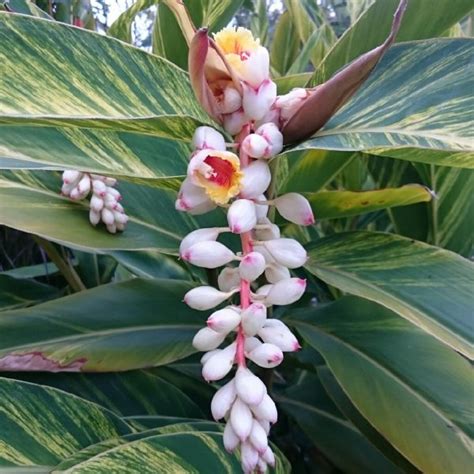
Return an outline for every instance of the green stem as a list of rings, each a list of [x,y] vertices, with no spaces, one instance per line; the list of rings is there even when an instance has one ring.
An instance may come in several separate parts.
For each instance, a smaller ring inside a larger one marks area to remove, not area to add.
[[[66,280],[73,291],[78,292],[86,290],[86,287],[73,267],[68,259],[61,256],[61,255],[52,243],[38,236],[32,236],[38,245],[42,247],[47,254],[51,261],[55,264]]]

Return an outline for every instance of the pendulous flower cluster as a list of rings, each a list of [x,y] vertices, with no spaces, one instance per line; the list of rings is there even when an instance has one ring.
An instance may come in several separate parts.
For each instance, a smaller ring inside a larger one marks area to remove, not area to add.
[[[291,193],[273,198],[266,196],[272,177],[269,161],[283,149],[283,139],[280,128],[293,109],[300,107],[300,91],[277,97],[275,84],[269,77],[268,51],[245,29],[226,28],[214,37],[217,50],[231,72],[230,76],[212,82],[212,74],[208,73],[208,81],[221,115],[223,127],[235,140],[227,144],[223,135],[211,127],[198,127],[193,138],[193,149],[187,171],[176,201],[176,209],[194,215],[206,213],[220,206],[226,210],[228,227],[200,228],[187,235],[180,244],[180,257],[191,264],[208,269],[219,269],[218,288],[202,286],[190,290],[184,297],[185,303],[197,310],[208,311],[226,302],[226,306],[211,313],[205,326],[194,336],[193,345],[197,350],[205,352],[201,360],[203,378],[209,382],[220,381],[229,375],[235,366],[235,373],[216,393],[210,406],[214,420],[225,419],[224,444],[230,452],[240,447],[242,467],[245,473],[264,472],[275,463],[275,456],[268,442],[269,427],[278,420],[277,408],[262,380],[252,373],[248,365],[272,369],[282,363],[284,353],[300,350],[300,344],[288,327],[278,319],[268,317],[268,308],[274,305],[289,305],[301,298],[306,288],[306,281],[292,276],[291,271],[306,263],[307,254],[302,245],[294,239],[281,237],[279,227],[271,222],[267,215],[272,205],[283,218],[298,225],[314,225],[314,217],[309,203],[302,195]],[[218,241],[219,236],[227,232],[240,235],[241,251],[235,251]],[[233,303],[239,294],[239,304]]]
[[[128,217],[119,201],[122,199],[120,192],[114,188],[117,182],[115,178],[107,177],[95,174],[85,173],[74,170],[65,170],[62,175],[63,184],[61,189],[61,193],[73,200],[79,201],[85,199],[92,192],[89,204],[90,209],[89,214],[89,219],[92,225],[97,225],[101,220],[106,226],[107,230],[111,233],[124,230],[128,221]]]

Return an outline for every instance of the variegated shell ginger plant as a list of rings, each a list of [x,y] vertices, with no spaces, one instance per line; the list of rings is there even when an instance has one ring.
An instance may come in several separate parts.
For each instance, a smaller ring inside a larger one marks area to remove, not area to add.
[[[309,137],[323,126],[329,119],[358,89],[394,40],[406,6],[406,0],[401,1],[395,14],[391,32],[383,44],[360,57],[322,85],[309,89],[299,88],[279,97],[269,72],[269,52],[250,31],[243,28],[228,27],[210,37],[206,28],[195,30],[182,2],[169,0],[165,2],[175,14],[189,43],[189,74],[195,94],[207,113],[233,138],[228,142],[216,128],[200,127],[195,131],[186,180],[182,183],[175,209],[195,215],[206,213],[219,206],[226,210],[228,227],[198,229],[186,236],[180,246],[180,258],[194,265],[209,269],[221,269],[218,278],[218,288],[203,286],[192,289],[184,297],[185,303],[197,310],[208,311],[224,303],[224,307],[213,312],[207,320],[207,325],[194,336],[194,348],[205,353],[202,358],[202,375],[207,382],[217,382],[229,377],[216,393],[211,404],[212,415],[216,420],[225,419],[224,445],[230,451],[240,448],[243,472],[264,472],[275,463],[275,457],[268,442],[270,427],[278,418],[277,409],[264,383],[251,370],[252,366],[273,368],[282,363],[284,354],[301,348],[295,336],[281,320],[269,317],[269,307],[293,304],[305,293],[306,281],[292,276],[291,270],[303,266],[308,256],[302,245],[295,240],[281,237],[279,228],[268,217],[269,206],[273,206],[284,219],[304,227],[315,223],[310,204],[302,195],[291,193],[276,197],[267,195],[272,178],[269,162],[288,144]],[[236,253],[217,240],[225,231],[240,235],[241,249]]]

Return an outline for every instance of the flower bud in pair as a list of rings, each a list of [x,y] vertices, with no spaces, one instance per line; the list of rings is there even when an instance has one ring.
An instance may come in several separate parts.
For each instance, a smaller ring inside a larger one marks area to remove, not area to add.
[[[203,365],[202,372],[203,378],[208,382],[220,380],[226,376],[230,371],[234,363],[236,350],[236,344],[233,343],[225,348],[217,352],[207,359]]]
[[[307,260],[307,253],[303,246],[294,239],[284,238],[262,241],[262,245],[271,255],[277,263],[291,269],[297,268],[303,266]]]
[[[274,344],[268,343],[264,343],[259,345],[254,349],[247,354],[247,357],[259,366],[265,368],[273,368],[279,365],[283,360],[283,353],[281,349]]]
[[[271,423],[276,423],[278,417],[278,413],[275,404],[268,394],[265,394],[260,404],[253,406],[251,406],[251,410],[257,419],[263,421],[265,420]]]
[[[250,156],[254,158],[263,158],[268,159],[278,154],[283,149],[283,137],[277,126],[272,122],[261,125],[254,133],[247,136],[242,143],[242,149]]]
[[[276,305],[289,305],[299,300],[304,293],[306,288],[306,280],[298,278],[290,278],[288,279],[281,280],[271,286],[266,296],[264,301],[267,306]]]
[[[297,193],[290,193],[280,196],[273,200],[273,203],[280,214],[287,220],[296,224],[306,226],[315,224],[315,221],[312,209],[307,199],[303,196]]]
[[[191,246],[199,242],[203,242],[216,241],[220,233],[220,229],[216,227],[212,228],[207,228],[197,229],[187,234],[181,242],[179,249],[180,255],[184,254]]]
[[[257,220],[255,205],[253,202],[247,199],[238,199],[232,203],[227,212],[227,219],[231,232],[238,234],[250,231],[255,227]]]
[[[239,269],[240,277],[244,280],[251,282],[257,279],[265,270],[266,264],[264,256],[258,252],[253,251],[249,253],[243,257],[239,265]]]
[[[192,144],[195,150],[209,149],[225,151],[226,149],[225,139],[224,139],[223,135],[216,130],[210,127],[206,126],[201,126],[196,129],[193,136],[192,140]]]
[[[211,412],[215,422],[225,417],[231,408],[236,398],[237,394],[235,386],[235,381],[233,378],[231,381],[221,387],[214,395],[211,402]]]
[[[235,386],[237,394],[240,400],[249,405],[258,405],[262,402],[263,398],[266,393],[266,388],[263,382],[248,369],[248,368],[240,366],[237,370],[235,378]]]
[[[258,463],[259,459],[259,455],[257,451],[250,442],[243,442],[241,445],[241,466],[244,474],[250,474],[254,473]]]
[[[227,334],[222,332],[217,332],[211,328],[207,327],[204,327],[197,332],[192,341],[193,347],[199,351],[210,351],[216,349],[224,340]]]
[[[243,176],[241,182],[240,197],[247,199],[252,199],[261,198],[263,193],[266,191],[271,181],[271,173],[268,164],[265,160],[257,160],[250,163],[250,165],[243,169]]]
[[[200,310],[208,310],[222,303],[231,296],[232,296],[233,292],[222,292],[210,286],[201,286],[192,289],[187,292],[184,298],[184,302],[193,309]]]
[[[276,319],[267,319],[263,327],[259,330],[258,334],[265,343],[273,344],[280,348],[284,352],[293,352],[302,348],[294,335],[284,323]]]
[[[277,96],[277,88],[275,83],[269,79],[266,79],[257,87],[251,85],[244,82],[242,84],[243,91],[242,106],[245,113],[250,120],[261,120],[268,112],[274,103]]]
[[[225,265],[235,259],[235,254],[224,245],[219,242],[213,241],[205,241],[203,242],[197,242],[186,250],[181,255],[182,259],[189,262],[194,265],[205,268],[212,269]]]
[[[261,328],[262,328],[267,316],[267,310],[265,305],[259,302],[254,302],[241,312],[241,317],[242,327],[246,336],[252,336],[256,335]],[[246,346],[246,350],[250,350],[248,344]]]
[[[222,309],[215,312],[208,318],[207,322],[207,326],[216,332],[221,333],[225,335],[235,329],[239,324],[241,320],[240,314],[237,309],[238,308],[233,309],[233,307],[228,307],[223,309]]]

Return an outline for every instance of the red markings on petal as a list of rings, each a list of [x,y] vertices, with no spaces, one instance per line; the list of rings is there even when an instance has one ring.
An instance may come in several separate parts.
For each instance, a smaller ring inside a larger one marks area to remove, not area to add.
[[[232,182],[232,178],[235,170],[232,164],[228,161],[216,156],[210,155],[203,161],[213,169],[212,175],[209,179],[209,181],[217,184],[220,186],[227,188],[231,186]]]

